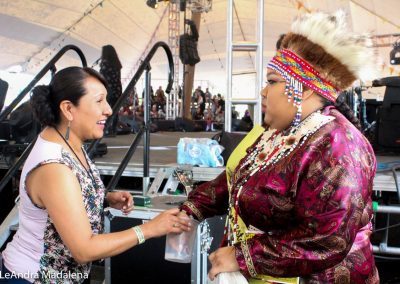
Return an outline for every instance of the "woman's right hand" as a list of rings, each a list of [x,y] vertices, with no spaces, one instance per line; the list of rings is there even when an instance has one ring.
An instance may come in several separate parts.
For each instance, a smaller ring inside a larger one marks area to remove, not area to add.
[[[161,213],[154,218],[150,221],[142,225],[141,226],[143,232],[146,239],[155,237],[159,237],[171,233],[176,233],[178,234],[184,231],[188,231],[192,230],[191,220],[187,218],[182,218],[182,214],[178,208],[174,208],[165,211]]]

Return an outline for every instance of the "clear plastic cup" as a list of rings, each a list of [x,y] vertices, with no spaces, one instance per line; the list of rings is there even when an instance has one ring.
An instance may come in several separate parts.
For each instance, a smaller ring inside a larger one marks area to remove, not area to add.
[[[192,230],[188,232],[185,231],[179,234],[171,233],[166,236],[165,259],[169,261],[183,263],[190,263],[192,259],[193,248],[195,243],[197,228],[199,224],[198,221],[190,218],[186,218],[191,222],[192,226]]]

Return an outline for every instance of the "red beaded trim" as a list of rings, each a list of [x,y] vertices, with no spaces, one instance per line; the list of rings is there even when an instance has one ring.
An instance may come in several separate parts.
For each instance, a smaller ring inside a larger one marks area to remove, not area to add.
[[[279,51],[278,51],[276,56],[272,58],[272,59],[268,65],[270,68],[274,69],[278,68],[284,71],[293,77],[304,85],[315,91],[326,98],[330,101],[335,102],[339,93],[339,89],[335,87],[332,83],[322,78],[318,71],[315,70],[310,64],[299,57],[294,53],[288,50],[284,49]]]

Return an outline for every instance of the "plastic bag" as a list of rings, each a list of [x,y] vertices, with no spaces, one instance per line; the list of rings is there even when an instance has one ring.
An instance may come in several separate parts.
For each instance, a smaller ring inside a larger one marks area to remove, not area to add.
[[[186,164],[202,166],[207,167],[219,167],[224,165],[224,161],[221,155],[224,148],[216,141],[208,138],[180,138],[177,148],[177,164]]]
[[[208,280],[208,284],[248,284],[248,283],[247,279],[239,272],[238,271],[234,272],[224,272],[217,274],[217,275],[213,281],[209,279]]]

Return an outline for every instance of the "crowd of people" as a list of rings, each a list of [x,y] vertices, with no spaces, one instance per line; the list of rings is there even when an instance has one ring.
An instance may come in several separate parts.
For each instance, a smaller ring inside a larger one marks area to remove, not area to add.
[[[205,131],[210,131],[221,130],[224,128],[225,118],[225,102],[223,96],[219,93],[213,96],[207,87],[205,93],[199,85],[194,92],[192,98],[191,102],[192,110],[192,119],[196,121],[206,121]],[[232,120],[232,131],[249,131],[253,126],[253,121],[250,112],[247,108],[244,112],[243,116],[241,118],[239,112],[235,109],[234,105],[231,112]]]
[[[225,102],[221,94],[217,93],[219,94],[213,96],[207,87],[205,93],[202,89],[199,85],[195,90],[193,94],[191,102],[192,110],[192,120],[206,120],[206,131],[214,131],[214,129],[222,129],[224,124],[225,116]]]
[[[203,131],[213,131],[223,129],[225,118],[225,102],[222,94],[212,95],[207,87],[205,93],[199,85],[194,91],[191,102],[192,119],[198,121],[205,121],[205,125]],[[144,89],[140,100],[136,88],[128,97],[118,113],[119,121],[130,128],[133,133],[137,132],[139,128],[143,123],[144,111],[143,103]],[[152,86],[150,89],[150,102],[151,106],[150,113],[150,117],[152,121],[166,119],[166,96],[162,86],[160,86],[154,93]],[[240,119],[252,126],[252,120],[250,116],[250,112],[246,110],[242,118],[239,118],[238,112],[233,111],[232,116],[233,119]]]
[[[137,133],[144,120],[144,107],[143,103],[144,89],[142,95],[142,99],[139,100],[138,94],[135,87],[134,90],[128,97],[121,108],[118,114],[119,120],[125,127],[129,127],[133,133]],[[153,121],[159,119],[166,119],[166,97],[164,91],[160,85],[154,94],[152,86],[150,89],[150,103],[151,107],[150,112],[150,117]]]

